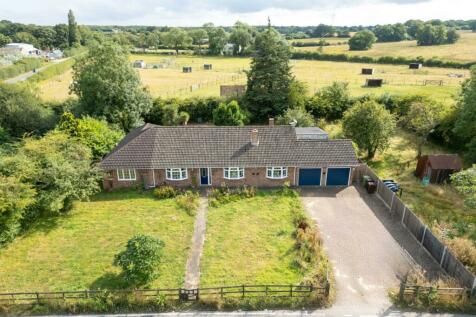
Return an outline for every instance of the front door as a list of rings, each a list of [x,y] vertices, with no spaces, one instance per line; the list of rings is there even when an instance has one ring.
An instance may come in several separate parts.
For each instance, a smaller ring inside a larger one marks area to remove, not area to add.
[[[209,168],[200,168],[200,184],[203,186],[210,185]]]

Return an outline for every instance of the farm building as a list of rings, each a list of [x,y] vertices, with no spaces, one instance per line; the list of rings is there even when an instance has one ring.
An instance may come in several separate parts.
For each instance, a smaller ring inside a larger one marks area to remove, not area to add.
[[[169,127],[147,124],[132,131],[104,158],[100,165],[104,172],[103,185],[104,189],[109,190],[127,187],[143,186],[149,188],[164,185],[180,187],[211,186],[226,186],[233,187],[246,185],[260,187],[277,187],[289,183],[293,186],[347,186],[351,183],[353,170],[359,165],[351,140],[330,140],[325,132],[317,128],[296,128],[290,125],[284,126],[275,126],[273,121],[267,126],[181,126]]]
[[[409,66],[410,69],[420,69],[424,66],[420,63],[410,63]]]
[[[429,178],[430,183],[436,183],[440,184],[449,180],[449,177],[452,173],[460,171],[462,167],[461,161],[458,155],[454,154],[436,154],[434,155],[427,155],[421,156],[418,160],[415,175],[421,179],[425,177]]]
[[[146,68],[146,64],[145,61],[141,60],[136,60],[135,62],[134,60],[133,67],[136,68]]]
[[[383,84],[383,79],[367,79],[366,82],[365,86],[368,87],[381,87]]]
[[[186,66],[182,68],[183,73],[191,73],[192,71],[192,67],[188,66]]]
[[[362,68],[361,73],[363,75],[373,75],[374,73],[374,68]]]
[[[221,85],[220,88],[220,96],[223,97],[234,97],[243,95],[246,91],[246,85]]]

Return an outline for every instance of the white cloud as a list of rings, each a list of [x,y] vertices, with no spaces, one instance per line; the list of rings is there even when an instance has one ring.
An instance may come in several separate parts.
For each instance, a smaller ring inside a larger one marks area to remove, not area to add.
[[[54,24],[66,22],[66,11],[71,8],[75,13],[78,22],[82,24],[153,25],[164,25],[185,26],[200,25],[206,22],[212,22],[219,25],[231,25],[237,20],[255,24],[266,24],[267,15],[271,17],[273,25],[316,25],[320,23],[327,23],[337,25],[365,25],[403,21],[414,18],[425,19],[470,19],[475,17],[476,2],[472,0],[336,0],[204,0],[76,0],[65,1],[61,0],[0,0],[0,18],[25,23]]]

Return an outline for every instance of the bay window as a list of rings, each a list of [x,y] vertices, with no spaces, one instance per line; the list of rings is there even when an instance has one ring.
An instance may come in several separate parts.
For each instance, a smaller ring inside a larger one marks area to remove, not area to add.
[[[224,168],[224,178],[233,180],[236,179],[243,179],[244,177],[244,168],[238,167],[227,167],[229,168]]]
[[[166,169],[166,179],[169,180],[175,180],[173,181],[183,180],[187,179],[187,169],[185,168],[168,168],[170,169]]]
[[[287,177],[288,173],[287,167],[267,167],[267,178],[274,179],[283,179]]]

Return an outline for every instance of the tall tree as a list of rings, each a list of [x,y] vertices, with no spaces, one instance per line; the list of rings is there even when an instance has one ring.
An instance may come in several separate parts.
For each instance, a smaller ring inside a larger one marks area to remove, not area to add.
[[[83,111],[88,114],[95,117],[105,117],[109,122],[118,124],[123,129],[128,131],[142,123],[141,115],[149,110],[152,105],[150,94],[146,89],[141,87],[140,78],[138,74],[132,67],[128,59],[128,54],[127,49],[111,42],[93,45],[86,56],[77,61],[73,68],[73,83],[70,88],[79,98],[80,105]]]
[[[230,38],[230,42],[234,44],[234,55],[244,54],[252,42],[253,38],[252,33],[252,29],[247,25],[240,22],[236,22],[234,27],[231,33]]]
[[[254,51],[251,63],[251,68],[248,72],[247,89],[245,97],[247,106],[256,121],[264,121],[270,116],[274,117],[283,113],[289,106],[290,88],[294,78],[291,73],[291,68],[289,64],[290,51],[287,43],[275,29],[274,30],[269,24],[267,29],[257,35],[254,46]]]
[[[197,28],[199,29],[194,29],[188,32],[193,41],[193,44],[198,45],[200,52],[201,50],[201,46],[203,45],[207,38],[207,32],[202,28]]]
[[[177,54],[179,53],[179,49],[183,49],[191,45],[193,40],[187,32],[182,29],[178,28],[172,28],[172,29],[164,34],[162,39],[165,45],[175,50]]]
[[[68,26],[65,24],[58,24],[54,26],[55,35],[54,42],[54,47],[63,49],[67,48],[69,44],[68,41]]]
[[[375,42],[376,40],[374,33],[368,30],[358,31],[353,37],[350,38],[348,42],[349,44],[350,50],[366,50],[370,49]]]
[[[78,27],[72,10],[68,10],[68,45],[71,47],[78,43],[79,42],[78,33]]]
[[[0,34],[0,47],[2,47],[6,45],[7,44],[11,43],[11,41],[10,37],[6,36],[7,35]]]
[[[458,103],[458,115],[454,130],[466,143],[469,157],[474,161],[476,161],[476,66],[473,66],[470,71],[472,75],[462,85],[462,90],[459,102]]]
[[[388,146],[390,137],[394,131],[396,123],[394,117],[389,111],[385,109],[383,105],[379,104],[374,101],[367,101],[362,103],[358,103],[348,110],[345,113],[343,121],[343,130],[345,135],[353,140],[357,144],[359,148],[366,151],[368,159],[372,159],[374,157],[377,150],[385,150]]]
[[[228,35],[224,29],[220,27],[207,27],[207,31],[209,43],[209,50],[210,54],[214,55],[218,55],[222,54],[224,48],[227,43],[228,39]]]

